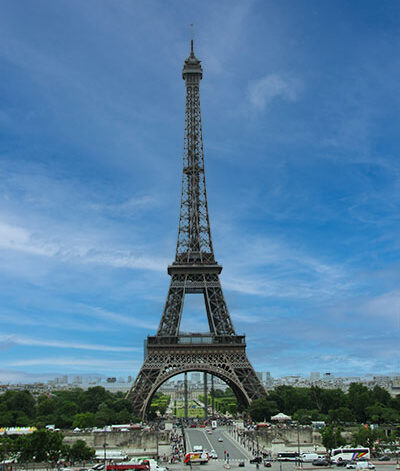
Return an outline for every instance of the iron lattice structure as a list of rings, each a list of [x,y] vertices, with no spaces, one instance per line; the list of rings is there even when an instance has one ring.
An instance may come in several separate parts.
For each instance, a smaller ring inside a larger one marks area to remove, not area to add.
[[[219,277],[222,267],[215,260],[212,242],[207,201],[199,89],[202,72],[201,62],[194,55],[192,39],[190,56],[185,60],[182,75],[186,85],[186,97],[182,188],[177,245],[175,259],[168,269],[171,280],[163,313],[156,336],[147,337],[146,357],[143,365],[127,397],[132,401],[134,415],[145,417],[149,408],[152,396],[163,383],[175,375],[189,371],[204,371],[222,379],[232,388],[241,404],[247,407],[253,399],[263,396],[265,391],[246,355],[245,337],[236,335],[224,297]],[[186,293],[199,293],[204,295],[205,304],[210,334],[181,334],[179,330],[185,297]]]

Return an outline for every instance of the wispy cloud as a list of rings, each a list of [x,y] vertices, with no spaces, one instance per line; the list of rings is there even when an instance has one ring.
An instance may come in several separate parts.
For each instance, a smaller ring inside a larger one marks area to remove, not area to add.
[[[115,369],[119,369],[131,371],[141,365],[137,360],[128,359],[128,360],[121,359],[109,360],[111,359],[106,359],[74,357],[56,357],[39,358],[29,358],[12,361],[6,366],[13,367],[21,367],[36,366],[40,365],[45,366],[62,366],[66,368],[73,366],[79,368],[92,368],[109,371]]]
[[[2,334],[0,337],[0,345],[10,348],[17,345],[35,347],[41,347],[61,348],[85,350],[91,350],[113,352],[130,352],[139,351],[140,349],[132,347],[112,346],[105,344],[96,344],[75,342],[71,342],[60,340],[52,340],[44,338],[36,338],[15,334]]]
[[[301,84],[300,80],[276,74],[268,74],[268,75],[250,82],[247,90],[249,102],[254,109],[262,110],[268,106],[274,99],[281,99],[287,101],[295,101],[298,99],[301,88]]]
[[[27,253],[33,255],[57,258],[62,261],[69,261],[77,263],[90,263],[116,267],[120,268],[141,269],[155,271],[164,271],[169,259],[158,258],[145,254],[135,254],[128,250],[115,247],[100,247],[96,244],[91,243],[88,239],[85,244],[81,241],[55,239],[47,239],[41,234],[36,234],[23,227],[12,225],[0,220],[0,248],[13,250]]]
[[[133,312],[131,316],[127,316],[98,307],[83,306],[82,314],[87,315],[91,314],[91,315],[97,318],[105,320],[109,322],[117,323],[119,325],[128,325],[134,327],[138,327],[144,329],[149,329],[154,330],[158,328],[158,323],[148,321],[139,317],[134,317]]]

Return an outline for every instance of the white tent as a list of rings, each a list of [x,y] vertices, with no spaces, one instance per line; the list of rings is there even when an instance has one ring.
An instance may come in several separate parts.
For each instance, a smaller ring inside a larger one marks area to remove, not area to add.
[[[271,417],[271,420],[283,422],[284,421],[288,421],[292,420],[291,416],[289,416],[283,413],[279,413],[274,416]]]

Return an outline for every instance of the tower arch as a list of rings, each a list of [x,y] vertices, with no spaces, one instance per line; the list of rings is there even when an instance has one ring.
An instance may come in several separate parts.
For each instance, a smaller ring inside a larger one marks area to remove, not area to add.
[[[239,404],[247,408],[250,404],[250,399],[240,383],[225,372],[218,368],[218,369],[207,366],[203,367],[203,369],[194,369],[181,366],[182,367],[171,370],[156,382],[149,393],[143,405],[143,414],[145,418],[148,415],[153,397],[163,384],[172,378],[182,373],[195,372],[201,372],[210,374],[224,381],[232,390]]]

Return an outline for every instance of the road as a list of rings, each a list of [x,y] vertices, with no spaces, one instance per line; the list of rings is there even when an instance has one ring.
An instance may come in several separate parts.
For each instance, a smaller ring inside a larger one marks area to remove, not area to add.
[[[212,433],[208,433],[206,428],[185,428],[186,447],[187,451],[192,451],[194,445],[201,445],[207,451],[215,450],[218,456],[218,461],[225,461],[225,457],[229,457],[229,461],[232,462],[243,460],[249,460],[250,456],[245,449],[222,428],[218,428],[212,431]]]
[[[229,466],[231,471],[298,471],[294,464],[289,462],[273,462],[271,468],[266,468],[261,464],[258,470],[256,464],[249,464],[249,461],[247,460],[244,468],[238,467],[238,461],[231,462]],[[194,471],[226,471],[223,460],[217,459],[219,460],[210,460],[209,463],[203,466],[198,465],[192,465],[191,470]],[[336,466],[324,467],[314,467],[310,466],[304,466],[304,471],[338,471],[346,468],[337,468]],[[168,464],[168,471],[190,471],[190,468],[182,463],[177,463],[175,464]],[[376,471],[396,471],[396,464],[376,464]]]

